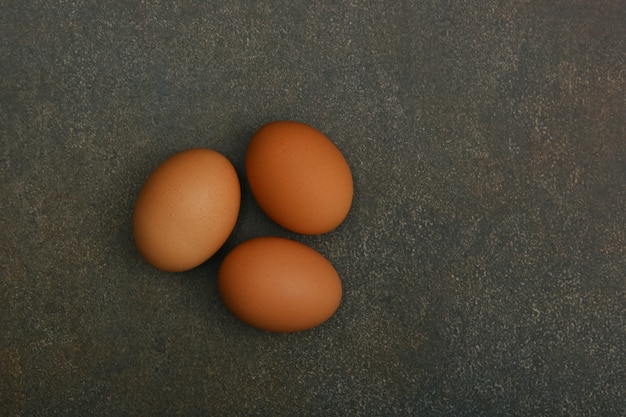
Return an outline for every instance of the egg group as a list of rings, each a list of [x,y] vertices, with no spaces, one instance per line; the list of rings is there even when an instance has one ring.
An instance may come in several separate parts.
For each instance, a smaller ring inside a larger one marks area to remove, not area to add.
[[[160,164],[147,178],[137,198],[133,213],[133,235],[138,251],[149,264],[164,271],[179,272],[195,268],[213,256],[225,243],[235,227],[241,203],[241,189],[236,169],[225,156],[211,149],[196,148],[177,153]],[[295,233],[311,235],[330,232],[341,224],[349,212],[353,196],[353,182],[349,166],[339,149],[323,133],[308,125],[293,121],[277,121],[262,126],[249,141],[245,157],[246,175],[252,194],[260,207],[275,223]],[[225,306],[240,320],[258,329],[274,332],[296,332],[316,327],[330,318],[339,307],[342,297],[342,284],[337,271],[325,257],[310,247],[291,239],[265,236],[251,239],[239,244],[225,256],[218,273],[218,289]]]

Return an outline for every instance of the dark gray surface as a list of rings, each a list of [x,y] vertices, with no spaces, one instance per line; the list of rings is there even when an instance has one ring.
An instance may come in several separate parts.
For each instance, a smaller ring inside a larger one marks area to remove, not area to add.
[[[626,416],[626,288],[625,3],[617,0],[562,1],[266,2],[12,1],[0,1],[0,410],[2,416],[64,415],[367,416]],[[225,248],[203,266],[183,274],[160,273],[143,262],[133,246],[130,223],[134,199],[150,171],[174,152],[196,146],[212,147],[233,160],[245,189],[239,224]],[[257,208],[245,183],[243,160],[247,140],[259,126],[275,119],[296,119],[321,129],[340,147],[353,170],[356,197],[350,215],[337,231],[318,237],[294,236],[270,222]],[[216,291],[216,272],[223,255],[238,242],[260,235],[288,236],[311,245],[333,262],[344,282],[344,300],[335,317],[317,329],[292,335],[267,334],[242,325],[225,310]]]

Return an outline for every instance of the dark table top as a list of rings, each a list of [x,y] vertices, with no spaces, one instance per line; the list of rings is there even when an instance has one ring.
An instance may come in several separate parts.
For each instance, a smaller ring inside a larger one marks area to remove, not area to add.
[[[0,4],[0,414],[8,416],[123,416],[127,415],[304,416],[621,416],[626,415],[626,122],[626,4],[620,1],[415,1],[385,2],[101,1],[4,1]],[[239,222],[222,251],[197,269],[177,274],[156,271],[140,258],[132,241],[131,218],[134,201],[147,175],[163,160],[178,151],[200,145],[220,151],[233,162],[242,180],[243,198]],[[245,181],[243,158],[248,139],[262,124],[277,119],[299,120],[320,129],[342,150],[354,174],[355,196],[350,215],[337,230],[322,236],[298,236],[275,226],[258,208]],[[295,334],[268,334],[243,325],[224,308],[217,291],[216,272],[225,254],[239,242],[262,235],[286,236],[310,245],[332,261],[343,281],[344,298],[335,316],[318,328]]]

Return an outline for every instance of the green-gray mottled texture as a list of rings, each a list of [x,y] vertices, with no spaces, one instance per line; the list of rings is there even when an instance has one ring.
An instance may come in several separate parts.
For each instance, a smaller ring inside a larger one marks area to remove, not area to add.
[[[354,1],[66,1],[0,0],[0,416],[14,416],[604,416],[626,416],[626,3],[618,0]],[[141,260],[132,241],[131,220],[134,201],[148,173],[174,152],[199,145],[223,152],[236,166],[243,185],[242,211],[233,235],[217,256],[193,271],[173,275],[157,271]],[[304,237],[281,230],[260,211],[246,186],[243,160],[248,139],[264,123],[278,119],[295,119],[317,127],[339,146],[353,170],[356,196],[349,216],[338,229],[324,236]],[[317,329],[295,334],[267,334],[245,326],[228,313],[217,294],[216,271],[226,252],[242,240],[261,235],[283,235],[311,245],[333,262],[344,283],[344,299],[336,315]]]

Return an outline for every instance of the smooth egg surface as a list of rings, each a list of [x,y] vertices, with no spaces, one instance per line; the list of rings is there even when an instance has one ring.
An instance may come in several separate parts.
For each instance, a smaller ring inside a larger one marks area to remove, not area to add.
[[[197,148],[180,152],[160,164],[149,176],[140,192],[135,205],[133,216],[133,233],[136,246],[143,257],[153,266],[164,271],[177,272],[191,269],[205,262],[223,245],[233,230],[239,213],[241,194],[240,185],[236,171],[230,161],[224,155],[209,149]]]
[[[342,285],[337,271],[325,257],[310,247],[292,240],[278,237],[260,237],[243,242],[234,248],[225,258],[218,272],[218,289],[225,305],[240,320],[256,328],[273,332],[292,332],[304,330],[317,326],[329,319],[339,307],[342,296]]]
[[[249,142],[245,158],[246,174],[252,193],[262,210],[275,222],[285,228],[294,232],[304,234],[322,234],[334,229],[347,217],[353,198],[353,179],[347,162],[338,147],[317,129],[302,123],[293,121],[277,121],[265,125],[256,132]]]

